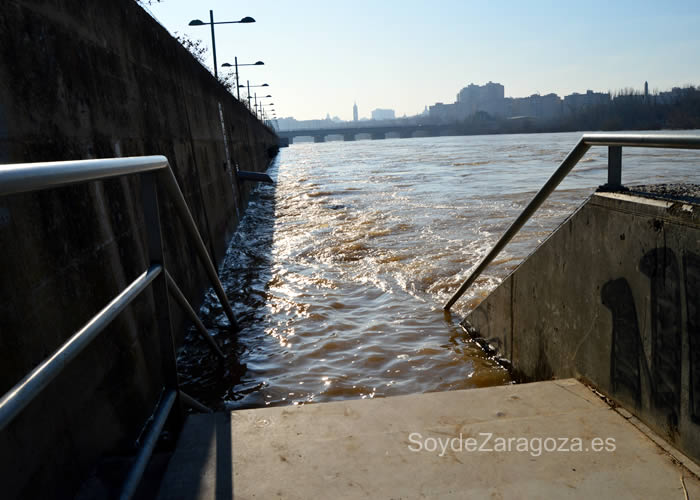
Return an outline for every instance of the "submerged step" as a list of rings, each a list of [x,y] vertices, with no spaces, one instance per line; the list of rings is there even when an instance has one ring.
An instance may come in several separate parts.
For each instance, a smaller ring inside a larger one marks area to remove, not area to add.
[[[535,498],[683,498],[683,483],[691,493],[700,494],[700,484],[695,476],[577,380],[565,380],[405,396],[236,411],[228,414],[190,416],[161,487],[159,499],[267,498]]]

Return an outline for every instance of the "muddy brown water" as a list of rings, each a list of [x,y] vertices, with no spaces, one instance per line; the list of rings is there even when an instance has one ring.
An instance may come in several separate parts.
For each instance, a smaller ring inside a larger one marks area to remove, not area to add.
[[[236,340],[214,294],[209,292],[201,311],[205,324],[231,358],[221,366],[192,331],[178,358],[184,389],[213,407],[230,409],[451,390],[510,383],[509,374],[465,335],[458,323],[466,312],[485,296],[599,185],[606,182],[607,148],[593,148],[550,199],[447,316],[441,307],[551,174],[580,137],[580,133],[401,139],[296,144],[282,150],[269,170],[276,184],[258,186],[221,267],[221,277],[242,328]],[[693,182],[699,155],[690,151],[624,149],[623,154],[623,183]]]

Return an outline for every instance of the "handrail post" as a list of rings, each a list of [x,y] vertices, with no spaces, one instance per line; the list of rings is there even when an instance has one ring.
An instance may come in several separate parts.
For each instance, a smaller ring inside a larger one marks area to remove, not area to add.
[[[209,345],[212,350],[212,352],[218,356],[220,360],[224,361],[226,359],[221,349],[214,339],[211,336],[206,328],[203,324],[185,296],[169,273],[166,272],[166,277],[169,290],[175,300],[190,319],[202,337]]]
[[[219,278],[215,267],[198,230],[181,190],[178,184],[171,166],[167,167],[162,174],[161,180],[163,181],[177,212],[181,218],[182,223],[186,231],[191,239],[198,254],[205,271],[208,275],[213,288],[225,313],[228,318],[233,329],[238,330],[239,328],[236,319]]]
[[[612,145],[608,147],[608,179],[607,184],[601,186],[602,189],[607,190],[619,190],[622,186],[621,178],[622,164],[622,146]]]
[[[179,390],[174,343],[173,339],[168,296],[166,273],[162,272],[152,283],[155,317],[160,344],[161,366],[164,384],[166,389],[175,391],[174,413],[172,417],[179,423],[182,418],[182,411]],[[156,173],[147,173],[141,176],[141,193],[146,233],[147,251],[148,258],[151,264],[158,263],[165,268],[156,181]]]

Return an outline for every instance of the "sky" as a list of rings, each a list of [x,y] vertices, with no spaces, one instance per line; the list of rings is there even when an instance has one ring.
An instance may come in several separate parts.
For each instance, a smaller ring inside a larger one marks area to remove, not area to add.
[[[396,116],[415,115],[436,102],[453,103],[459,90],[471,83],[482,85],[490,81],[504,84],[506,96],[519,97],[553,92],[563,96],[574,92],[619,90],[625,88],[643,89],[644,81],[648,81],[650,90],[669,90],[672,86],[700,85],[700,1],[581,1],[361,0],[351,1],[329,0],[161,0],[146,7],[171,33],[180,32],[211,47],[210,26],[189,27],[190,19],[209,20],[209,9],[213,10],[215,21],[232,21],[251,15],[257,23],[216,25],[217,63],[232,62],[235,55],[241,64],[263,60],[264,66],[238,68],[242,84],[248,79],[251,85],[266,83],[270,86],[261,90],[270,95],[278,118],[294,116],[298,120],[325,118],[327,114],[351,121],[353,103],[357,102],[360,117],[368,117],[375,108],[395,109]],[[212,67],[210,49],[205,56]]]

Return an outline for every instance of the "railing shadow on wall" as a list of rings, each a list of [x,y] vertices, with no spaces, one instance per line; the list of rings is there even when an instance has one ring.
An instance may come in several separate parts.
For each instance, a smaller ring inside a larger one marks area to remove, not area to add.
[[[147,423],[148,430],[144,433],[140,449],[123,486],[120,498],[131,498],[138,486],[160,434],[169,418],[176,423],[183,420],[182,404],[204,411],[211,411],[179,389],[168,292],[181,307],[217,356],[224,357],[220,348],[204,327],[175,281],[167,271],[164,259],[157,183],[164,189],[175,209],[205,269],[221,305],[233,328],[237,328],[237,322],[211,259],[166,157],[162,155],[126,158],[20,164],[0,166],[0,197],[14,194],[38,191],[132,175],[140,175],[141,197],[146,233],[148,268],[55,351],[10,389],[0,400],[0,431],[6,428],[41,392],[53,380],[131,303],[146,289],[151,288],[154,306],[154,317],[159,337],[162,376],[164,385],[157,407]]]

